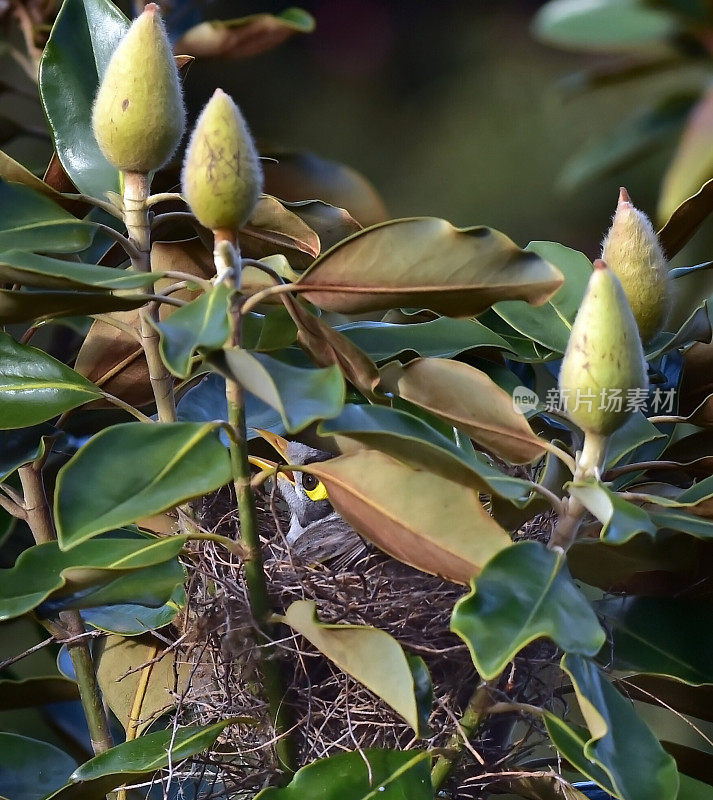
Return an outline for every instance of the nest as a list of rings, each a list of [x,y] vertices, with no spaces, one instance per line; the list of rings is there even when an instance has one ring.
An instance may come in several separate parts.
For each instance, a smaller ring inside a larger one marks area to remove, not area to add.
[[[280,614],[296,599],[314,600],[320,620],[375,626],[393,635],[407,652],[423,657],[430,671],[435,697],[430,721],[431,739],[417,739],[409,725],[378,697],[337,668],[301,637],[287,630],[277,646],[281,651],[301,764],[341,752],[373,748],[420,748],[445,753],[478,680],[466,645],[448,629],[453,605],[465,592],[464,587],[414,570],[369,547],[348,569],[335,570],[326,565],[301,563],[292,556],[285,541],[286,517],[272,495],[257,498],[266,570],[273,607]],[[187,783],[210,776],[215,783],[214,797],[249,797],[275,780],[279,770],[273,754],[274,733],[260,688],[259,662],[243,571],[239,562],[219,546],[204,541],[189,564],[189,603],[184,623],[184,637],[179,658],[191,666],[191,679],[177,706],[176,721],[181,724],[208,724],[234,717],[247,719],[227,728],[212,750],[190,764],[183,774]],[[464,752],[450,787],[453,798],[476,798],[520,757],[546,739],[536,720],[498,714]],[[521,654],[495,691],[502,692],[501,699],[552,706],[552,687],[540,676],[556,655],[551,645],[536,643]],[[202,525],[225,535],[235,536],[239,523],[227,489],[208,500],[202,512]],[[534,539],[551,527],[551,519],[541,516],[524,535]],[[520,745],[504,747],[517,723]]]

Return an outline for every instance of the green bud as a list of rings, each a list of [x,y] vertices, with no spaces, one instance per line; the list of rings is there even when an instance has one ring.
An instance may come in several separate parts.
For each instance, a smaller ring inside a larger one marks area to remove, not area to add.
[[[126,172],[148,173],[161,167],[169,160],[181,140],[185,127],[185,115],[180,81],[175,61],[157,5],[151,2],[133,23],[112,55],[95,99],[92,120],[95,137],[107,160],[119,170]]]
[[[220,89],[217,89],[203,110],[196,124],[187,149],[182,172],[183,194],[199,222],[209,229],[234,232],[247,221],[255,206],[262,190],[263,177],[261,165],[248,127],[239,109],[230,97]]]
[[[648,217],[642,212],[634,207],[626,189],[622,187],[612,225],[602,245],[602,256],[621,282],[638,325],[643,342],[649,342],[665,325],[670,308],[671,290],[668,263],[657,236]]]
[[[586,433],[606,436],[614,432],[624,423],[631,412],[626,410],[628,393],[632,390],[646,390],[648,386],[647,367],[636,322],[619,279],[603,260],[597,260],[572,329],[559,376],[560,391],[566,403],[568,416]],[[612,390],[617,390],[622,401],[620,409],[615,404],[607,406],[610,399],[616,397]]]

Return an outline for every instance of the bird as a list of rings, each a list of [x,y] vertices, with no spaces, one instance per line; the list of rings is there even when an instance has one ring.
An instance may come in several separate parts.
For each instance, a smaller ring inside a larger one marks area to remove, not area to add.
[[[291,523],[286,538],[292,555],[306,563],[326,563],[337,569],[353,564],[368,552],[368,545],[334,508],[329,500],[328,493],[323,483],[314,474],[298,471],[282,470],[277,473],[277,487],[289,510]],[[254,430],[276,450],[288,465],[301,466],[325,461],[335,457],[334,453],[313,448],[300,442],[289,441],[276,434],[259,429]],[[250,463],[263,469],[275,468],[277,463],[250,455]]]

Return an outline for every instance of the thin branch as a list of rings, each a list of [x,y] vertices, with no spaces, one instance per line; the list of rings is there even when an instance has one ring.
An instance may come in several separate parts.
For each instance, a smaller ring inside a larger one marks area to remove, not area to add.
[[[161,272],[163,276],[188,283],[194,283],[200,286],[205,291],[210,291],[213,287],[212,281],[185,272],[170,270],[170,271]]]
[[[561,499],[545,486],[536,482],[531,481],[529,484],[531,489],[547,499],[555,511],[559,514],[563,513],[563,504]]]
[[[159,193],[149,196],[146,201],[146,205],[150,207],[159,203],[169,201],[178,201],[186,203],[185,198],[180,193],[174,192],[166,192],[164,193]]]
[[[132,261],[139,259],[141,255],[139,249],[125,236],[110,226],[99,223],[92,223],[96,228],[111,238],[121,246]]]
[[[0,507],[12,516],[18,519],[27,519],[27,513],[25,509],[4,495],[0,494]]]
[[[542,440],[542,447],[557,457],[570,471],[574,475],[576,467],[575,466],[575,459],[556,445],[546,440]]]
[[[244,316],[255,307],[269,298],[282,294],[292,292],[297,290],[297,285],[292,283],[278,285],[264,289],[249,297],[242,306],[241,312]]]
[[[670,416],[664,415],[659,416],[653,416],[648,418],[648,422],[652,424],[656,424],[679,423],[686,422],[688,418],[684,416],[676,416],[674,415]]]
[[[674,461],[647,461],[643,462],[637,462],[611,468],[607,470],[604,477],[609,481],[628,473],[641,471],[654,470],[681,469],[683,465]]]
[[[102,200],[93,196],[80,193],[63,193],[61,197],[68,199],[89,204],[102,209],[114,217],[123,221],[123,212],[111,202]]]
[[[121,320],[117,319],[109,314],[94,314],[92,317],[120,330],[128,335],[139,343],[141,343],[141,339],[140,332],[135,328]]]
[[[6,483],[2,483],[0,486],[0,492],[4,492],[10,500],[11,500],[24,510],[25,510],[25,504],[23,494],[16,490],[11,486]]]
[[[138,420],[145,423],[153,423],[154,421],[151,417],[147,416],[130,404],[111,394],[102,390],[102,396],[109,402],[133,416]]]

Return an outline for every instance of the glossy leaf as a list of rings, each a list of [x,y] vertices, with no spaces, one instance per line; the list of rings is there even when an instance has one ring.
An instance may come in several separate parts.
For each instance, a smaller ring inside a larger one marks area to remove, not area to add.
[[[371,690],[402,716],[419,736],[427,722],[431,709],[426,709],[425,717],[420,712],[417,696],[417,681],[407,657],[398,642],[386,632],[370,626],[324,624],[317,618],[316,605],[313,601],[301,600],[292,603],[285,613],[284,619],[289,626],[301,634],[338,667]],[[419,658],[419,666],[424,669],[423,663]]]
[[[527,246],[526,251],[535,253],[560,270],[565,279],[564,283],[546,303],[533,307],[521,301],[509,301],[498,303],[492,309],[518,332],[538,342],[554,352],[562,353],[566,350],[573,322],[581,303],[592,269],[589,259],[581,253],[556,243],[546,242],[532,242]]]
[[[0,432],[0,483],[4,480],[18,468],[39,458],[45,451],[45,439],[53,434],[55,429],[47,423],[26,428],[14,429]]]
[[[566,652],[594,656],[604,643],[605,635],[590,605],[572,581],[563,558],[548,550],[540,542],[524,541],[513,545],[495,555],[472,583],[471,592],[456,603],[451,620],[451,629],[463,639],[468,646],[478,673],[486,680],[495,679],[521,649],[538,638],[548,637]]]
[[[389,385],[402,398],[429,411],[470,435],[480,445],[512,463],[526,463],[544,455],[543,443],[531,429],[525,417],[514,408],[512,397],[499,387],[483,372],[464,363],[442,359],[416,359],[394,373]]]
[[[629,417],[625,423],[609,437],[606,453],[605,467],[609,468],[621,463],[630,463],[637,450],[653,440],[658,440],[662,450],[667,436],[650,422],[640,410]]]
[[[383,406],[357,405],[347,404],[338,416],[321,424],[319,430],[320,434],[335,436],[343,452],[361,448],[374,449],[398,459],[416,468],[425,469],[448,479],[482,491],[495,493],[517,504],[525,504],[529,498],[531,487],[527,481],[505,474],[490,464],[483,454],[461,448],[441,433],[416,417],[403,411]]]
[[[656,533],[656,526],[645,510],[624,499],[597,481],[578,481],[569,486],[569,493],[582,503],[603,525],[601,538],[609,543],[620,544],[632,539],[637,533],[644,532],[652,536]]]
[[[672,333],[664,332],[655,337],[653,341],[648,344],[645,354],[646,360],[653,360],[663,354],[688,345],[694,342],[710,342],[712,333],[709,303],[705,300],[702,305],[696,308],[682,324],[678,330]]]
[[[57,747],[49,743],[6,732],[0,732],[0,796],[6,797],[10,800],[39,800],[63,785],[69,775],[76,766],[75,760]]]
[[[243,317],[243,347],[248,350],[262,352],[268,352],[280,350],[290,346],[297,338],[297,328],[286,309],[282,305],[262,314],[251,312]]]
[[[430,756],[426,753],[410,750],[405,751],[368,749],[361,752],[343,753],[319,760],[299,770],[288,785],[282,788],[266,788],[256,796],[255,800],[303,800],[308,797],[323,800],[394,800],[433,800],[433,791],[430,776]]]
[[[33,253],[15,250],[0,253],[0,280],[25,286],[41,287],[46,289],[77,290],[99,289],[112,290],[122,289],[129,290],[147,286],[155,281],[156,275],[57,259]]]
[[[511,349],[507,341],[477,320],[457,319],[441,317],[433,321],[415,324],[398,324],[370,321],[363,321],[337,326],[336,330],[346,337],[376,361],[385,361],[409,352],[422,356],[451,358],[465,352],[486,348],[507,351]]]
[[[191,370],[191,358],[197,350],[211,350],[220,349],[226,342],[230,334],[229,306],[231,291],[227,284],[223,283],[200,295],[196,300],[176,310],[165,321],[155,324],[160,336],[160,351],[162,359],[174,375],[184,378],[188,376]]]
[[[572,679],[580,708],[589,729],[590,737],[583,749],[584,755],[603,769],[609,778],[617,794],[627,800],[676,800],[679,784],[675,760],[666,753],[645,723],[639,718],[629,702],[602,675],[594,662],[577,655],[568,655],[562,659],[562,667]]]
[[[157,630],[171,623],[186,604],[186,594],[182,583],[176,586],[170,598],[161,606],[155,607],[128,602],[99,606],[95,606],[81,610],[81,615],[85,623],[99,630],[123,636],[136,636],[151,631]]]
[[[319,254],[321,247],[319,238],[315,231],[297,215],[290,210],[278,199],[269,195],[262,195],[248,221],[240,230],[240,242],[244,255],[253,258],[272,256],[277,253],[287,257],[290,264],[296,267],[307,267]]]
[[[674,598],[642,597],[624,597],[604,600],[596,604],[596,611],[603,616],[613,638],[612,645],[604,648],[601,655],[612,669],[621,672],[653,674],[672,677],[692,685],[713,684],[713,641],[708,637],[700,637],[700,630],[709,630],[713,622],[713,610],[701,603]]]
[[[24,166],[4,152],[0,150],[0,179],[12,183],[18,183],[28,187],[33,190],[54,199],[59,203],[59,193],[48,184],[38,177]]]
[[[182,693],[186,689],[191,670],[189,663],[177,661],[175,651],[163,652],[165,645],[149,635],[135,639],[128,639],[121,636],[111,635],[101,640],[96,657],[96,669],[97,677],[104,699],[126,732],[132,731],[140,736],[158,716],[174,706],[175,700],[171,693]]]
[[[0,332],[0,429],[23,428],[36,425],[101,396],[101,392],[96,386],[73,370],[37,348],[20,344],[7,334]]]
[[[59,675],[34,677],[21,680],[0,680],[0,711],[40,706],[50,703],[79,700],[79,693],[77,683]]]
[[[658,233],[659,239],[663,248],[669,259],[673,258],[685,245],[692,237],[698,228],[713,210],[713,180],[709,180],[691,196],[681,202],[670,215],[667,221]]]
[[[63,596],[82,590],[79,596],[79,607],[92,605],[88,588],[101,586],[126,573],[166,562],[176,557],[185,542],[185,537],[177,536],[163,539],[131,538],[113,538],[87,542],[70,551],[62,552],[55,541],[31,547],[21,553],[13,567],[0,572],[2,579],[0,586],[0,621],[19,616],[36,607],[56,592]],[[141,587],[136,586],[134,601],[140,602]]]
[[[58,474],[55,501],[55,516],[60,547],[69,549],[97,534],[163,511],[194,497],[201,496],[227,483],[231,475],[228,454],[218,437],[218,427],[214,424],[182,423],[150,424],[137,422],[117,425],[105,429],[95,436],[74,455]]]
[[[94,226],[71,215],[47,197],[23,185],[0,180],[0,207],[4,208],[0,221],[0,252],[16,249],[48,251],[57,253],[78,251],[88,247],[92,239]]]
[[[483,508],[473,490],[433,474],[411,468],[377,451],[363,451],[327,461],[308,465],[305,470],[315,475],[325,484],[332,504],[353,527],[388,554],[418,569],[440,575],[456,582],[467,583],[495,553],[510,545],[510,538]],[[445,527],[442,520],[447,513],[450,523]]]
[[[299,279],[298,284],[306,299],[325,310],[346,313],[358,313],[402,306],[421,307],[452,316],[470,316],[480,313],[499,300],[522,299],[532,303],[544,303],[563,282],[558,270],[535,254],[522,251],[503,234],[488,228],[457,229],[444,220],[433,218],[414,218],[387,222],[366,229],[346,239],[319,257]]]
[[[223,730],[235,720],[227,719],[206,727],[191,726],[155,732],[116,746],[84,763],[71,774],[66,785],[47,797],[46,800],[94,800],[127,783],[137,783],[150,778],[156,771],[195,755],[210,747]]]
[[[300,8],[289,8],[277,15],[262,13],[229,20],[214,20],[202,23],[186,31],[176,44],[176,51],[200,58],[221,58],[240,59],[254,57],[274,48],[297,33],[311,33],[315,27],[315,21],[310,14]]]
[[[143,296],[116,296],[108,292],[46,291],[22,291],[0,290],[0,324],[43,321],[59,317],[98,314],[116,311],[124,311],[137,308],[145,304],[146,300]]]
[[[339,242],[362,229],[361,225],[352,217],[346,209],[335,206],[320,200],[304,200],[296,202],[283,202],[284,206],[301,219],[318,235],[320,243],[320,252],[324,252]]]
[[[40,62],[39,77],[40,96],[47,116],[56,150],[63,167],[80,192],[102,198],[107,191],[119,192],[119,178],[117,170],[105,159],[95,139],[91,125],[91,111],[98,86],[113,52],[129,26],[128,20],[110,0],[66,0],[58,13]]]
[[[286,429],[289,433],[296,433],[316,420],[330,418],[338,414],[344,402],[344,381],[338,368],[334,366],[322,369],[300,369],[263,354],[233,348],[224,350],[224,358],[210,357],[211,366],[236,381],[246,390],[280,413]]]

